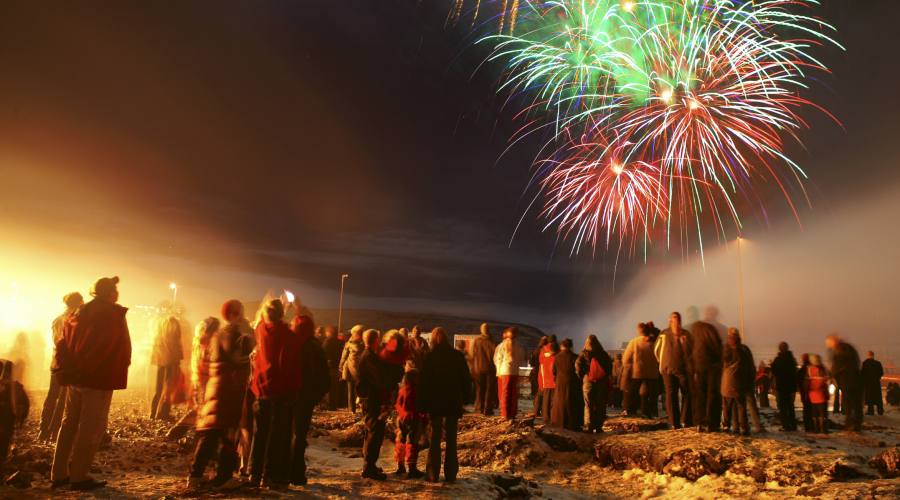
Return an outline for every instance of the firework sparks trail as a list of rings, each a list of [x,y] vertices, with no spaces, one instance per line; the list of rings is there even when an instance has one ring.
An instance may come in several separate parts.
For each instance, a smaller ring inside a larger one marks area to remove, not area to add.
[[[506,72],[498,87],[520,103],[527,124],[518,135],[549,131],[550,138],[535,162],[538,186],[544,199],[545,230],[556,229],[577,253],[582,246],[596,247],[618,241],[618,248],[634,249],[639,236],[648,244],[657,225],[665,229],[668,248],[673,232],[683,235],[692,227],[702,256],[704,220],[711,220],[717,234],[724,237],[729,220],[739,232],[742,223],[738,200],[759,200],[758,186],[775,181],[793,209],[788,182],[801,187],[806,174],[785,152],[785,138],[799,141],[799,131],[807,127],[800,113],[806,108],[822,109],[801,96],[811,73],[829,71],[810,52],[823,45],[841,46],[827,34],[834,28],[820,19],[803,14],[819,3],[814,0],[524,0],[517,2],[504,1],[499,14],[499,32],[479,40],[493,48],[488,60],[505,64]]]

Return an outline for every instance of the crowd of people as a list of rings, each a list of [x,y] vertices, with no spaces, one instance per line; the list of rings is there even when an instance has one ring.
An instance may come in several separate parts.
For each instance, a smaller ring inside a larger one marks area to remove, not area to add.
[[[415,479],[454,481],[458,473],[457,434],[465,403],[472,401],[475,413],[512,420],[519,416],[520,370],[528,364],[535,411],[528,418],[542,419],[545,425],[579,432],[602,433],[608,406],[620,406],[625,415],[658,418],[660,394],[671,428],[696,427],[702,432],[728,430],[749,436],[751,420],[757,433],[764,431],[757,406],[768,406],[768,392],[773,388],[783,431],[797,430],[794,400],[800,392],[804,429],[825,434],[831,383],[836,385],[835,411],[844,411],[847,429],[861,431],[864,402],[873,411],[883,412],[880,381],[884,371],[872,352],[862,364],[854,347],[833,334],[825,339],[833,362],[827,370],[818,354],[804,354],[799,364],[784,341],[771,365],[757,366],[739,331],[708,320],[683,327],[679,312],[671,313],[668,327],[661,331],[651,322],[638,324],[637,334],[614,360],[594,335],[589,335],[579,353],[571,340],[544,336],[529,358],[514,326],[505,328],[498,344],[485,323],[474,341],[453,344],[444,328],[434,327],[427,342],[419,327],[381,331],[356,324],[346,338],[334,327],[317,328],[310,314],[293,303],[274,298],[263,302],[252,324],[238,300],[225,301],[218,317],[207,317],[196,326],[189,353],[184,353],[181,323],[175,318],[163,319],[155,336],[151,358],[157,372],[149,418],[168,420],[184,379],[179,363],[189,358],[189,412],[169,431],[195,429],[196,445],[187,480],[188,491],[262,486],[274,489],[305,485],[307,437],[316,406],[360,412],[365,431],[361,477],[382,481],[388,476],[378,464],[389,418],[395,418],[394,455],[397,476]],[[50,387],[41,416],[39,439],[56,442],[51,473],[52,487],[85,491],[103,487],[106,483],[88,475],[93,457],[105,437],[112,392],[126,387],[132,352],[125,307],[118,304],[118,277],[97,279],[87,304],[78,292],[64,296],[66,309],[52,325],[55,348]],[[12,380],[13,365],[6,361],[0,369],[0,466],[12,439],[13,429],[24,422],[29,403],[22,385]],[[424,471],[418,468],[420,447],[429,446]],[[215,477],[205,480],[206,468],[215,460]]]

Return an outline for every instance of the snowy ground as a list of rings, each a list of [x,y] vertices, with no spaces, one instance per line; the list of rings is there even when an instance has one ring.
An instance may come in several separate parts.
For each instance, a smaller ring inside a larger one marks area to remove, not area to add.
[[[343,441],[352,445],[358,437],[351,417],[345,412],[320,412],[316,417],[308,455],[310,485],[285,492],[243,491],[213,498],[504,498],[517,495],[559,499],[676,497],[681,498],[783,498],[805,496],[825,498],[900,497],[900,479],[877,479],[877,473],[866,465],[871,457],[886,448],[900,445],[900,410],[892,407],[885,416],[867,417],[864,434],[836,432],[826,437],[798,433],[778,433],[770,410],[763,410],[770,432],[753,438],[741,438],[719,434],[698,434],[695,430],[627,432],[623,429],[637,430],[631,421],[615,418],[609,422],[611,431],[601,436],[545,430],[541,422],[523,421],[512,424],[469,414],[461,421],[459,453],[462,467],[456,484],[432,484],[419,480],[390,479],[382,483],[360,478],[361,458],[358,446],[338,446]],[[11,465],[34,472],[33,486],[24,490],[0,485],[0,498],[184,498],[182,489],[190,457],[191,445],[164,441],[165,427],[147,420],[143,394],[136,391],[116,392],[110,423],[113,443],[97,455],[95,476],[108,480],[111,486],[94,494],[80,495],[63,490],[51,491],[47,477],[52,447],[34,443],[36,422],[33,417],[25,431],[18,436]],[[601,467],[593,452],[597,440],[614,440],[617,445],[670,452],[682,448],[707,448],[720,455],[743,455],[743,462],[720,475],[706,475],[694,481],[642,468]],[[865,477],[837,481],[822,470],[838,460]],[[381,464],[387,472],[393,469],[391,443],[384,443]],[[423,467],[427,450],[419,458]],[[37,394],[33,401],[43,402]]]

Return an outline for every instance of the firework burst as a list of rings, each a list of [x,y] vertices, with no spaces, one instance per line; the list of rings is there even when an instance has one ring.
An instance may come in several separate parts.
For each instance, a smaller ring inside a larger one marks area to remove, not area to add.
[[[798,132],[807,126],[801,116],[802,109],[817,106],[801,96],[810,72],[828,71],[811,53],[815,47],[837,43],[825,34],[834,29],[818,19],[802,14],[818,2],[797,0],[742,1],[738,0],[554,0],[522,2],[516,6],[517,31],[487,36],[480,41],[492,45],[491,61],[504,61],[507,70],[499,87],[523,104],[528,129],[553,130],[545,150],[553,153],[536,161],[547,229],[554,228],[578,250],[584,245],[629,248],[640,235],[646,243],[657,225],[664,226],[670,243],[672,233],[691,227],[702,254],[705,213],[714,221],[715,232],[723,237],[729,224],[741,231],[741,215],[737,199],[756,201],[758,185],[777,183],[793,208],[787,182],[801,187],[806,174],[784,153],[785,139],[799,140]],[[509,19],[508,5],[502,14]]]

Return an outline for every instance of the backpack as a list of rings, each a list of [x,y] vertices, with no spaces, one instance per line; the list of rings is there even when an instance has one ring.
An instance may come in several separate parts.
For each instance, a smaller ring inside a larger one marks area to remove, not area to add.
[[[600,364],[596,358],[591,358],[590,364],[589,371],[587,375],[590,382],[596,383],[604,379],[607,375],[606,371]]]

